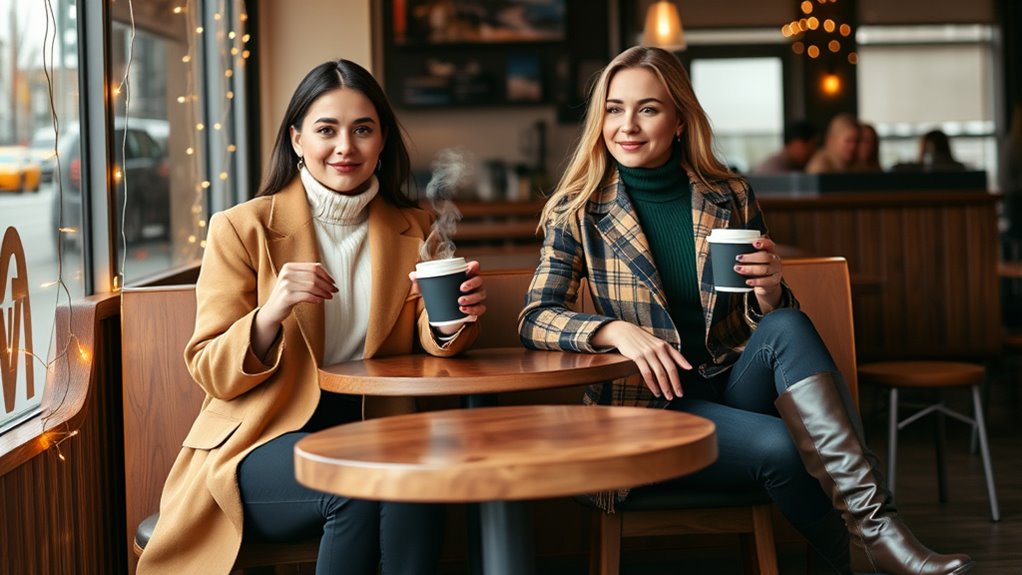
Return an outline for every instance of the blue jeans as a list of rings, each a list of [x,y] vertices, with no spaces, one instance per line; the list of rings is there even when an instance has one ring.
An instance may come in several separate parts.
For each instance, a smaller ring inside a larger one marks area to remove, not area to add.
[[[382,559],[382,575],[418,575],[436,572],[444,529],[445,509],[443,505],[395,503],[358,500],[312,490],[299,484],[294,473],[294,444],[309,433],[295,432],[278,437],[252,451],[240,464],[237,474],[243,505],[245,539],[287,542],[321,536],[316,568],[316,575],[376,575]]]
[[[712,465],[694,474],[670,481],[671,485],[684,486],[740,487],[762,487],[796,528],[812,542],[818,526],[834,514],[831,502],[816,479],[807,472],[792,439],[774,407],[774,400],[790,386],[812,375],[823,372],[837,373],[837,367],[808,317],[800,311],[792,309],[778,309],[767,314],[753,333],[738,361],[728,372],[708,381],[693,371],[683,375],[683,396],[671,402],[668,408],[708,418],[716,424],[719,457]],[[821,543],[817,548],[826,548],[831,542]]]

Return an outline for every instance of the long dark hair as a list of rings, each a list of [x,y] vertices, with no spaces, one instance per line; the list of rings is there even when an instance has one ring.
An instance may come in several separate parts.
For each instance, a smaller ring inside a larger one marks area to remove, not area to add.
[[[299,159],[291,144],[290,128],[299,129],[312,103],[325,93],[342,87],[357,90],[367,97],[375,107],[385,139],[384,146],[380,154],[381,168],[377,175],[380,183],[379,193],[394,205],[411,206],[416,203],[408,197],[405,187],[409,182],[410,166],[409,156],[403,137],[403,131],[383,90],[368,71],[354,62],[341,59],[326,62],[315,67],[303,78],[292,96],[277,134],[265,180],[258,194],[262,196],[275,194],[289,184],[298,174],[297,163]]]

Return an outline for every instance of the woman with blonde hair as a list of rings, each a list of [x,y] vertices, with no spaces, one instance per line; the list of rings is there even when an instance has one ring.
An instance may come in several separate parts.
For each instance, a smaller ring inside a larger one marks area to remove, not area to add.
[[[543,211],[544,247],[518,323],[521,339],[528,347],[594,353],[613,349],[633,360],[642,372],[641,382],[615,381],[589,387],[582,401],[589,403],[643,406],[679,410],[712,419],[717,425],[719,458],[707,469],[675,481],[679,487],[700,485],[761,486],[836,572],[877,571],[900,575],[966,573],[973,565],[965,555],[937,555],[919,543],[895,514],[891,497],[877,471],[877,462],[862,441],[861,425],[845,384],[823,343],[782,278],[782,265],[751,189],[714,156],[710,124],[677,57],[661,49],[635,47],[620,54],[604,69],[591,94],[582,135],[565,174]],[[759,251],[738,258],[734,270],[747,277],[748,293],[714,292],[707,237],[712,228],[757,229],[764,236],[754,244]],[[588,314],[571,311],[582,278],[587,277],[596,311]],[[628,492],[598,493],[594,501],[609,512]]]

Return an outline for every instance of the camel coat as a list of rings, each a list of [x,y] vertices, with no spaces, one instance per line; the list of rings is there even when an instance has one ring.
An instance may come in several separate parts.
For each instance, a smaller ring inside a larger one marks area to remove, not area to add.
[[[283,323],[281,336],[261,362],[249,348],[254,315],[270,294],[280,267],[287,262],[320,261],[313,222],[303,186],[298,178],[275,195],[253,199],[212,217],[198,285],[196,329],[184,352],[189,371],[207,396],[166,481],[160,504],[160,519],[138,565],[139,574],[228,574],[239,550],[243,531],[243,510],[236,475],[237,466],[251,450],[279,436],[302,428],[314,411],[321,396],[316,372],[323,353],[325,328],[322,305],[299,304]],[[418,292],[414,293],[407,275],[418,259],[418,250],[429,230],[429,214],[418,209],[399,209],[378,196],[369,205],[369,240],[372,274],[371,314],[364,349],[364,358],[408,353],[419,347],[434,355],[449,356],[466,349],[476,337],[477,326],[471,323],[443,347],[433,340]]]

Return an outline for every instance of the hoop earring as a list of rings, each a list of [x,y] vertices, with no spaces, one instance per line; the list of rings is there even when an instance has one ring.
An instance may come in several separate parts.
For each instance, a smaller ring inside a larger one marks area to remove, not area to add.
[[[378,174],[381,172],[382,166],[382,159],[378,158],[378,160],[375,172]]]
[[[297,163],[297,168],[299,172],[305,167],[304,161],[304,157],[299,157]]]

